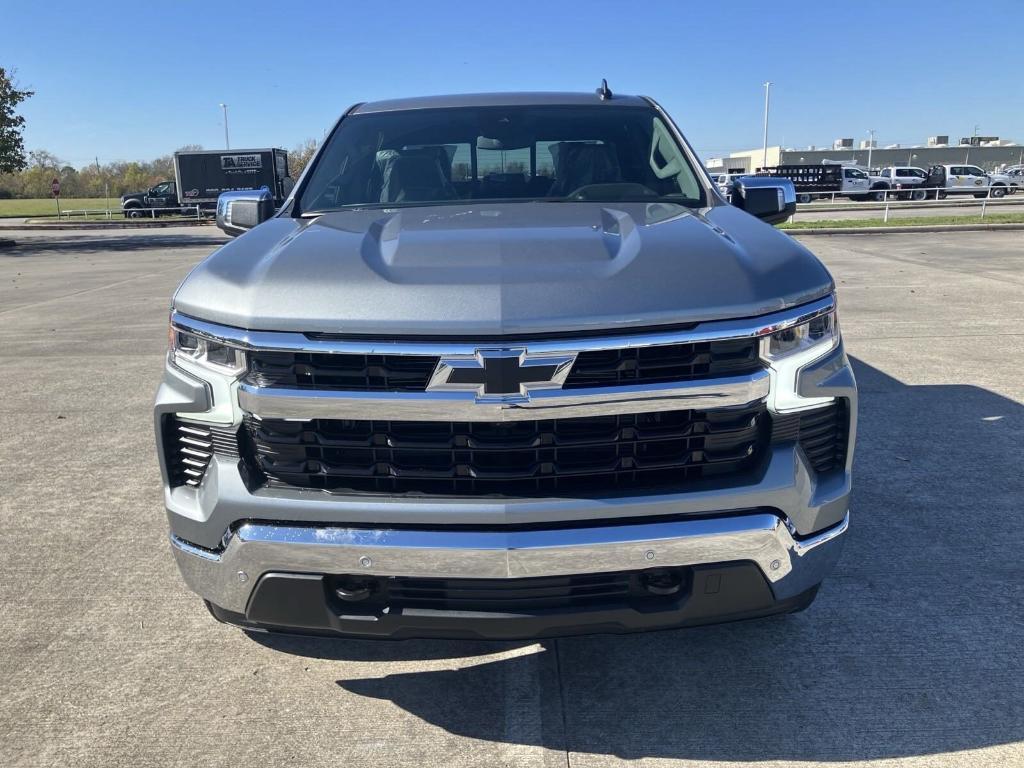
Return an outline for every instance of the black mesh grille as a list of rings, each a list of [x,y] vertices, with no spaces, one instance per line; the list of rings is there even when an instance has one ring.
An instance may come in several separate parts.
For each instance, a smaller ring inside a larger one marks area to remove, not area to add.
[[[846,413],[845,400],[839,400],[824,408],[802,413],[800,417],[800,444],[816,472],[826,472],[843,465],[846,457],[848,419]]]
[[[579,354],[563,389],[694,380],[712,377],[742,375],[761,369],[756,340],[740,339],[597,351],[586,351]],[[378,355],[265,351],[249,352],[250,367],[245,380],[254,386],[308,389],[362,391],[424,391],[439,358],[435,356],[411,355]]]
[[[163,433],[168,471],[171,486],[181,486],[198,487],[202,481],[214,453],[237,457],[239,453],[237,428],[219,426],[201,422],[184,420],[171,416],[165,420]]]
[[[761,458],[771,428],[763,404],[745,408],[495,423],[328,420],[296,421],[247,419],[253,462],[271,485],[363,492],[530,496],[567,494],[589,495],[646,488],[681,488],[710,476],[736,475],[751,470]]]
[[[385,604],[398,608],[450,611],[497,612],[534,612],[549,609],[583,608],[601,605],[632,603],[649,603],[678,598],[687,589],[691,574],[689,568],[665,569],[655,575],[640,571],[549,577],[506,579],[446,579],[401,577],[372,580],[373,590],[369,599],[370,604]],[[652,593],[646,586],[654,577],[670,587],[662,594]],[[344,588],[347,577],[342,577],[336,581]],[[351,610],[353,603],[343,603],[344,608]]]
[[[812,466],[818,472],[827,472],[845,465],[848,437],[848,425],[847,400],[838,398],[835,402],[823,407],[799,413],[773,417],[772,439],[776,442],[795,440],[799,442]]]
[[[253,386],[310,389],[364,391],[424,391],[438,361],[438,357],[405,355],[380,355],[282,352],[278,351],[257,351],[249,353],[249,369],[245,380]]]
[[[750,339],[729,340],[582,352],[578,356],[563,389],[575,389],[591,387],[695,380],[705,378],[746,374],[756,371],[763,366],[758,357],[756,340]]]

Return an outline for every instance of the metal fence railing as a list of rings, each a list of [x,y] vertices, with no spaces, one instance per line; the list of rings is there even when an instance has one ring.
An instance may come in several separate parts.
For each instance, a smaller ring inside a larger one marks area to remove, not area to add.
[[[201,221],[203,214],[201,207],[197,205],[190,206],[176,206],[172,208],[141,208],[137,207],[126,209],[62,209],[57,217],[62,220],[70,220],[75,217],[87,218],[94,217],[100,217],[110,220],[116,218],[150,218],[155,219],[161,215],[172,215],[184,218],[194,218]],[[136,213],[140,214],[138,216],[132,215]]]
[[[811,202],[800,202],[798,193],[797,211],[822,213],[836,211],[882,211],[882,221],[888,222],[891,212],[910,210],[925,210],[931,208],[980,208],[980,217],[984,218],[989,211],[1004,206],[1024,206],[1024,201],[1010,198],[1018,189],[1001,186],[991,186],[952,191],[946,188],[917,187],[883,190],[872,190],[867,193],[833,192],[814,192]],[[852,195],[870,194],[873,199],[863,200],[852,199],[844,200]]]

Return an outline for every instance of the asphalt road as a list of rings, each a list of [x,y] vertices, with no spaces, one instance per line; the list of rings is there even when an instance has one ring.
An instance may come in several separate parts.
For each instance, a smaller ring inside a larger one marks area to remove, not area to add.
[[[631,636],[597,636],[528,644],[332,641],[260,638],[217,624],[182,584],[168,550],[149,409],[161,367],[169,296],[186,271],[221,240],[214,232],[25,233],[17,250],[0,250],[0,748],[4,766],[484,766],[729,765],[1024,766],[1024,606],[1022,499],[1024,495],[1024,332],[1024,248],[1018,232],[808,237],[837,277],[847,347],[855,359],[862,397],[852,525],[842,563],[811,608],[802,614],[726,626]]]

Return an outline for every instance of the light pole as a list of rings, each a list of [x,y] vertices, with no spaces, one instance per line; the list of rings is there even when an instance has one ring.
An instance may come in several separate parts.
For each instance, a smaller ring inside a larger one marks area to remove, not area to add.
[[[971,142],[969,142],[968,147],[966,151],[964,164],[965,163],[966,165],[969,161],[970,151],[976,138],[978,134],[978,130],[979,126],[975,123]]]
[[[764,83],[765,93],[764,120],[763,141],[763,158],[762,167],[767,167],[768,125],[770,97],[770,88],[772,84],[769,80]]]
[[[870,174],[870,172],[872,167],[871,163],[872,157],[872,153],[874,142],[875,129],[868,129],[867,132],[869,136],[868,149],[867,167]]]
[[[222,108],[223,116],[224,129],[225,141],[225,145],[226,149],[230,149],[229,132],[228,125],[227,104],[223,103],[218,104]]]

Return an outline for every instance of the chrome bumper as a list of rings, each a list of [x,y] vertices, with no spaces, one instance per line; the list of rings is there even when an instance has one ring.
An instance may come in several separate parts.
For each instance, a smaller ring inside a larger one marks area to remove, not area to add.
[[[772,514],[760,513],[706,519],[528,531],[454,531],[398,530],[245,523],[235,530],[219,552],[199,548],[172,534],[171,545],[187,585],[204,598],[229,611],[244,613],[251,593],[260,576],[269,572],[313,573],[450,578],[511,578],[584,574],[743,561],[755,562],[770,584],[777,601],[793,597],[820,583],[838,559],[849,515],[838,524],[803,540],[795,539],[786,523]]]

